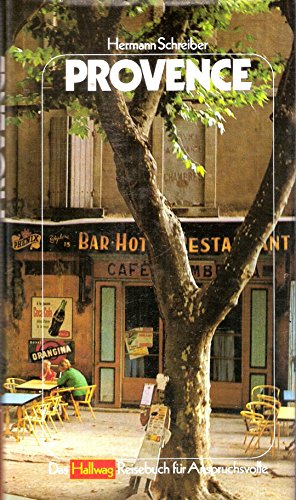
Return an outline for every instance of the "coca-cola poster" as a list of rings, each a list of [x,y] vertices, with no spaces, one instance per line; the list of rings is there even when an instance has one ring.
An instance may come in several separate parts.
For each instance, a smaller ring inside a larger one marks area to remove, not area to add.
[[[57,338],[66,340],[72,338],[72,315],[73,309],[72,302],[72,298],[68,297],[32,297],[32,314],[31,312],[32,320],[32,338]]]

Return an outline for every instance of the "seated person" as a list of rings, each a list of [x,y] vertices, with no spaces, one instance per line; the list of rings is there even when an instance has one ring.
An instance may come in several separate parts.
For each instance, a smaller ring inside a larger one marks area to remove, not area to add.
[[[78,387],[76,388],[82,387],[89,386],[85,377],[80,371],[76,369],[71,367],[71,363],[66,359],[63,359],[58,365],[59,371],[63,372],[58,381],[58,387]],[[86,389],[79,390],[79,389],[72,392],[73,396],[76,401],[83,400],[85,399]],[[67,398],[67,393],[64,393],[63,397]]]
[[[52,381],[55,377],[56,379],[56,374],[51,368],[51,362],[48,360],[44,360],[42,364],[42,371],[40,375],[41,380],[44,381]]]

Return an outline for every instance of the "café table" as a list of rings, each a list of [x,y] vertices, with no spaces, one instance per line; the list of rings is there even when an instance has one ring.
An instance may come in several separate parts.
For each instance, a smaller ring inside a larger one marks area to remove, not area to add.
[[[41,397],[40,393],[35,394],[19,393],[4,393],[0,399],[0,406],[5,406],[5,428],[2,434],[5,436],[12,436],[18,441],[20,440],[19,436],[19,432],[20,424],[23,414],[23,406]],[[10,425],[10,417],[9,410],[11,406],[17,406],[17,432],[12,432]]]
[[[57,378],[55,381],[43,381],[40,379],[32,379],[32,380],[19,384],[16,388],[16,390],[37,391],[41,393],[46,392],[50,392],[56,389],[60,389],[59,390],[58,394],[65,392],[69,392],[69,399],[74,408],[75,413],[80,421],[81,423],[81,419],[77,410],[75,401],[72,392],[74,388],[58,388]],[[66,407],[67,406],[65,402],[61,402],[61,407],[63,414],[64,420],[69,420],[69,418]]]
[[[283,425],[287,426],[287,429],[289,429],[289,424],[295,422],[295,407],[289,407],[281,406],[279,410],[278,417],[278,421],[282,423],[283,423]]]
[[[295,400],[295,391],[288,390],[284,390],[283,397],[284,401],[288,403],[289,402],[294,402]]]
[[[39,379],[33,379],[18,385],[15,389],[18,391],[44,391],[49,392],[58,387],[57,381],[43,381]]]

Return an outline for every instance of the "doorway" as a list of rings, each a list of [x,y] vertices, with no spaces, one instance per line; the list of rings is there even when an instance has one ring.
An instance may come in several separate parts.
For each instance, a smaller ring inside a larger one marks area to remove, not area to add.
[[[144,383],[154,383],[157,373],[162,372],[163,344],[163,329],[153,288],[151,285],[139,283],[111,282],[96,282],[95,338],[95,381],[97,388],[96,403],[103,407],[120,407],[126,404],[139,404],[141,397]],[[126,332],[143,328],[151,332],[151,341],[144,356],[134,357],[129,354],[126,345]]]

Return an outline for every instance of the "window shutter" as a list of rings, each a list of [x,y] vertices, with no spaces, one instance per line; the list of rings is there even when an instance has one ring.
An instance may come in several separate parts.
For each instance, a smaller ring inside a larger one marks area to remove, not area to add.
[[[70,206],[77,208],[93,208],[93,175],[94,141],[94,125],[92,120],[89,120],[88,127],[89,125],[89,134],[87,138],[81,139],[77,136],[72,135],[70,138],[70,147],[71,151],[70,166],[71,179],[70,184]]]
[[[50,154],[49,177],[49,204],[51,208],[62,207],[67,207],[68,203],[67,197],[68,189],[68,143],[67,124],[68,120],[66,116],[62,116],[58,117],[52,117],[50,120]]]

